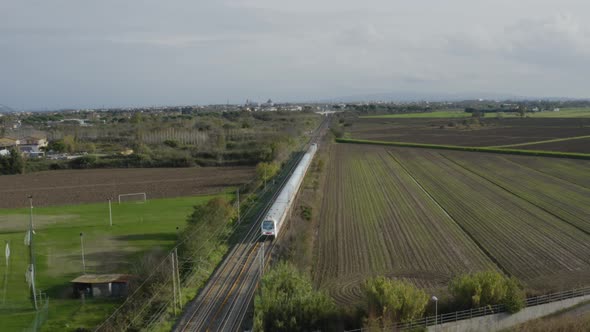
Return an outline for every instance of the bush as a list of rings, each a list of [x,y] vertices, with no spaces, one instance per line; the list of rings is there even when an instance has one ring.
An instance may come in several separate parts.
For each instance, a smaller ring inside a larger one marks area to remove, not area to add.
[[[312,216],[312,208],[307,206],[301,206],[302,211],[301,212],[301,217],[305,220],[310,221]]]
[[[97,156],[88,155],[87,156],[83,156],[72,160],[69,162],[71,168],[74,169],[86,169],[95,167],[97,160]]]
[[[367,325],[372,326],[377,325],[381,327],[385,327],[395,322],[407,322],[422,317],[429,299],[427,294],[412,284],[402,280],[390,279],[383,277],[378,277],[367,280],[363,285],[363,291],[366,297],[368,309],[368,316]]]
[[[494,271],[485,271],[476,273],[463,275],[453,279],[449,285],[449,289],[458,305],[463,308],[487,306],[488,305],[504,304],[510,313],[516,312],[523,308],[525,303],[525,295],[521,287],[516,279],[504,277],[501,273]]]
[[[170,147],[175,148],[179,146],[179,143],[175,140],[166,140],[162,143],[165,145]]]
[[[331,127],[330,129],[334,137],[338,138],[338,139],[343,137],[344,135],[344,131],[342,129],[338,128]]]

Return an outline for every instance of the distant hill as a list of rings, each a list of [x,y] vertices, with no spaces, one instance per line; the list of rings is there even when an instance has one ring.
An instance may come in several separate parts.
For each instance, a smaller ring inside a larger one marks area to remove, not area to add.
[[[508,94],[479,92],[451,93],[423,92],[407,92],[400,91],[396,92],[347,96],[320,100],[319,102],[379,102],[416,102],[423,101],[434,102],[447,101],[451,102],[456,101],[484,99],[482,100],[496,100],[500,101],[507,100],[517,101],[530,100],[537,100],[541,99],[545,100],[560,101],[576,100],[576,98],[558,97],[531,97]]]
[[[0,104],[0,113],[5,113],[14,112],[15,110],[5,105]]]

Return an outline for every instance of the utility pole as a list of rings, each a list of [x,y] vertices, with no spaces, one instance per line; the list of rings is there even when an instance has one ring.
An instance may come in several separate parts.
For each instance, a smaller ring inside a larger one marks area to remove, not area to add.
[[[264,169],[264,189],[266,192],[266,186],[267,180],[266,176],[267,172],[266,167]]]
[[[237,208],[238,220],[238,224],[239,224],[241,220],[240,217],[240,203],[239,188],[237,190]]]
[[[175,263],[175,252],[172,252],[170,258],[171,258],[171,262],[172,270],[171,269],[172,275],[173,295],[173,306],[174,314],[176,317],[177,311],[177,302],[176,279],[175,270],[176,272]]]
[[[177,248],[175,246],[174,251],[175,260],[176,268],[177,288],[178,292],[178,298],[179,308],[182,304],[182,302],[181,285],[179,271],[179,264]]]
[[[37,299],[36,289],[35,284],[35,259],[34,252],[33,229],[33,206],[32,195],[28,196],[30,203],[30,207],[29,230],[29,235],[28,233],[29,244],[30,266],[29,265],[30,283],[33,296],[35,310],[38,310]]]
[[[112,201],[112,197],[109,197],[108,199],[109,215],[109,220],[111,228],[113,224],[112,221],[112,207],[111,205]]]
[[[81,249],[82,262],[83,268],[83,274],[86,274],[85,257],[84,247],[83,238],[83,234],[82,232],[80,233]]]

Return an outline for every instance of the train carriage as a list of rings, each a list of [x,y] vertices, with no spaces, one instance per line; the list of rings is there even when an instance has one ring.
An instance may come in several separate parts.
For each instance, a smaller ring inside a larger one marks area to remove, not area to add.
[[[317,144],[313,143],[302,158],[286,184],[285,184],[280,193],[263,220],[261,227],[261,235],[264,236],[277,237],[282,226],[286,220],[301,184],[317,150]]]

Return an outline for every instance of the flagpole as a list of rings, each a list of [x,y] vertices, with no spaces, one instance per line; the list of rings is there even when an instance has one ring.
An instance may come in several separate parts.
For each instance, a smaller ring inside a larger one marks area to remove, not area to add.
[[[37,297],[35,283],[35,263],[33,233],[33,210],[32,195],[28,196],[30,203],[30,207],[29,230],[29,243],[30,265],[30,278],[31,286],[33,297],[35,310],[38,310],[37,301]]]
[[[10,243],[8,239],[6,242],[5,252],[6,264],[6,266],[4,280],[3,302],[4,305],[6,300],[6,295],[8,278],[10,254]]]

